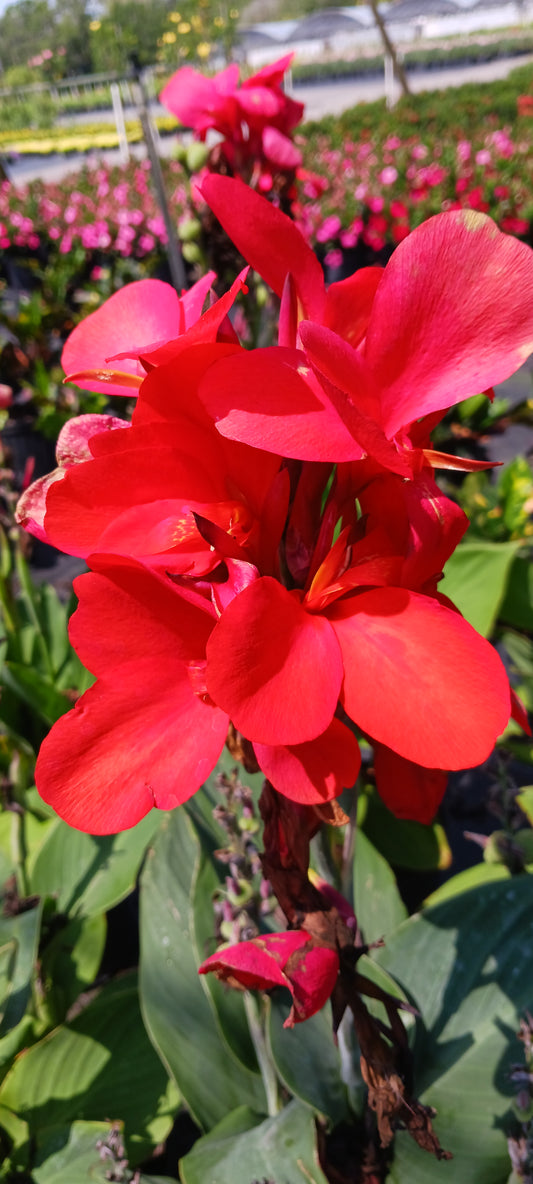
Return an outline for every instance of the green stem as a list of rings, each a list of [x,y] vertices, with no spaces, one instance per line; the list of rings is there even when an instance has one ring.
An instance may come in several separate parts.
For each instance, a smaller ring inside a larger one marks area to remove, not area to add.
[[[255,998],[249,991],[244,991],[244,1005],[251,1037],[253,1042],[262,1078],[266,1096],[268,1117],[273,1117],[280,1112],[277,1077],[267,1045],[262,1024],[258,1012],[258,1008]]]

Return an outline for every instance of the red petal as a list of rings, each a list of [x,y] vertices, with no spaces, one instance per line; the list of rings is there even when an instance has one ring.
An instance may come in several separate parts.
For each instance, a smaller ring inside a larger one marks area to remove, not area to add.
[[[71,418],[61,429],[59,433],[56,448],[56,456],[58,464],[65,467],[92,459],[91,441],[96,436],[100,436],[104,433],[129,427],[127,422],[114,416],[102,414],[87,414]]]
[[[26,531],[42,541],[50,543],[50,539],[44,525],[48,492],[53,484],[63,478],[66,472],[64,468],[58,467],[49,474],[34,481],[22,494],[17,503],[15,514],[16,522]]]
[[[249,269],[245,267],[239,274],[227,292],[210,306],[200,318],[188,327],[186,331],[179,336],[175,332],[171,339],[167,334],[167,340],[153,348],[142,350],[142,360],[148,367],[161,366],[183,355],[184,351],[201,344],[210,344],[216,341],[217,335],[237,297],[245,285],[246,276]]]
[[[309,934],[303,929],[281,933],[271,934],[219,950],[203,962],[198,973],[205,974],[214,971],[220,979],[237,980],[244,988],[268,990],[278,985],[288,987],[293,996],[294,1005],[284,1027],[292,1027],[295,1022],[302,1022],[321,1009],[331,995],[336,983],[339,967],[339,959],[336,951],[323,947],[315,947]]]
[[[533,255],[528,245],[500,232],[490,218],[472,210],[461,210],[435,216],[413,231],[398,247],[387,266],[377,292],[365,345],[366,360],[382,392],[382,406],[387,435],[391,436],[401,427],[429,412],[437,411],[504,380],[521,365],[533,348]]]
[[[424,824],[430,824],[433,820],[445,792],[448,778],[448,774],[439,769],[428,769],[406,760],[385,746],[374,742],[374,766],[378,791],[386,806],[398,817],[417,821]]]
[[[237,64],[232,64],[213,78],[207,78],[199,72],[188,66],[183,67],[173,75],[160,94],[160,102],[184,124],[200,132],[209,127],[216,126],[230,129],[237,116],[237,110],[234,96],[239,78],[239,68]]]
[[[159,280],[147,279],[129,284],[114,294],[98,309],[83,320],[73,331],[67,341],[62,354],[62,365],[67,375],[73,375],[81,371],[107,369],[106,360],[117,353],[130,350],[130,356],[121,367],[126,373],[143,378],[145,371],[135,357],[153,343],[178,336],[180,329],[179,299],[172,286]],[[118,381],[109,383],[92,379],[78,381],[78,385],[99,392],[131,395],[131,389]]]
[[[84,665],[99,677],[113,678],[117,664],[145,659],[166,653],[171,645],[171,658],[184,663],[205,656],[205,646],[213,626],[214,614],[207,601],[203,612],[190,605],[170,583],[129,558],[93,556],[91,561],[94,570],[77,578],[73,585],[80,602],[68,625],[70,638]]]
[[[342,662],[333,630],[326,620],[306,613],[297,599],[273,579],[265,577],[257,580],[242,591],[225,610],[210,639],[208,646],[207,688],[214,701],[227,711],[236,727],[250,740],[269,745],[289,745],[305,743],[321,734],[329,725],[336,709],[342,676]]]
[[[180,299],[184,314],[185,326],[185,330],[188,330],[194,323],[200,319],[204,303],[209,292],[217,277],[216,272],[211,269],[203,276],[189,289],[182,292]]]
[[[291,51],[276,61],[268,64],[262,68],[250,77],[242,82],[242,89],[261,84],[271,86],[280,86],[283,81],[284,74],[291,64],[295,55],[295,51]]]
[[[99,549],[101,536],[108,526],[124,511],[131,511],[133,507],[159,501],[178,500],[180,494],[201,502],[216,500],[218,488],[193,455],[189,458],[171,448],[146,447],[117,452],[116,456],[105,456],[70,468],[62,481],[55,483],[48,492],[45,530],[53,544],[68,553],[84,556]],[[166,516],[164,505],[161,511],[162,517]]]
[[[323,322],[324,326],[334,331],[354,348],[358,345],[366,334],[376,291],[384,273],[382,268],[376,267],[363,268],[344,280],[331,284],[327,291],[325,309]]]
[[[325,291],[322,269],[316,257],[291,219],[239,180],[211,174],[202,182],[202,192],[206,201],[244,258],[263,278],[268,285],[281,297],[287,272],[293,275],[305,313],[311,319],[320,320],[324,309]]]
[[[282,169],[292,170],[297,168],[302,162],[302,154],[294,145],[290,138],[271,125],[263,129],[262,138],[262,146],[265,157],[272,163]]]
[[[339,959],[336,951],[328,948],[313,946],[310,950],[295,954],[286,968],[286,973],[292,982],[294,1003],[291,1014],[285,1022],[284,1027],[290,1028],[295,1023],[303,1021],[319,1011],[329,999],[335,987],[339,969]]]
[[[411,476],[411,468],[408,461],[386,437],[377,420],[379,409],[374,396],[367,369],[359,354],[331,330],[305,321],[300,326],[300,336],[311,365],[322,378],[321,384],[336,413],[361,449],[384,467],[403,476]]]
[[[199,384],[209,367],[217,360],[244,352],[239,345],[214,342],[198,344],[186,348],[166,365],[158,364],[144,379],[132,418],[132,424],[137,427],[156,422],[167,423],[186,418],[211,426],[212,422],[197,394]],[[188,338],[184,337],[181,342],[188,343]]]
[[[513,719],[522,729],[526,735],[531,736],[532,732],[527,711],[516,692],[511,687],[511,715]]]
[[[291,989],[289,981],[283,972],[283,968],[289,957],[310,941],[309,935],[301,930],[273,934],[247,941],[219,950],[204,961],[199,968],[199,973],[204,974],[215,971],[219,977],[224,978],[231,976],[247,988],[267,990],[278,985]]]
[[[254,749],[261,769],[274,788],[292,800],[307,805],[328,801],[338,796],[344,788],[353,786],[358,776],[361,760],[358,744],[352,732],[338,720],[334,719],[323,735],[305,744],[286,747],[271,747],[254,743]]]
[[[261,126],[265,121],[277,116],[283,108],[283,95],[268,87],[254,84],[248,79],[248,86],[240,89],[237,95],[237,102],[243,112],[248,123],[252,126],[257,125]]]
[[[218,431],[224,436],[250,444],[255,447],[297,459],[337,462],[362,458],[363,450],[355,440],[308,367],[305,356],[301,351],[277,347],[236,353],[210,367],[200,385],[200,398],[215,420]]]
[[[187,800],[203,782],[217,761],[227,733],[227,716],[195,693],[188,672],[187,657],[202,659],[211,618],[194,609],[147,572],[131,564],[106,568],[110,577],[92,573],[76,581],[81,603],[70,628],[72,639],[82,658],[100,679],[80,700],[72,711],[57,722],[41,748],[36,773],[38,789],[44,799],[71,825],[91,833],[112,833],[132,826],[154,806],[167,810]]]
[[[336,631],[343,655],[345,674],[342,696],[347,713],[361,729],[405,758],[429,768],[458,769],[479,764],[489,756],[496,739],[506,726],[510,711],[509,688],[505,671],[496,651],[459,615],[430,598],[401,589],[383,588],[338,601],[326,612]]]

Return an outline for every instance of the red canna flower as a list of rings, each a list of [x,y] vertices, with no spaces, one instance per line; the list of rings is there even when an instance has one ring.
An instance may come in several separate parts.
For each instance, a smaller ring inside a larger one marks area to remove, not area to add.
[[[202,141],[210,128],[218,131],[223,137],[223,152],[231,166],[239,171],[243,164],[260,161],[262,156],[280,169],[293,169],[301,164],[302,156],[289,139],[289,132],[301,121],[304,106],[287,96],[282,87],[283,77],[295,54],[290,53],[278,61],[267,66],[239,84],[239,68],[234,63],[212,78],[207,78],[189,66],[181,67],[161,92],[160,101],[186,126],[190,126]]]
[[[311,937],[304,929],[266,935],[219,950],[203,962],[199,969],[200,974],[215,973],[218,978],[232,985],[246,989],[267,991],[279,985],[290,990],[293,1000],[292,1009],[283,1027],[291,1028],[297,1023],[304,1021],[321,1009],[330,997],[336,983],[339,967],[338,954],[332,949],[316,946]]]
[[[512,710],[508,682],[498,655],[437,592],[442,568],[465,530],[466,517],[437,489],[430,464],[453,462],[429,450],[429,431],[452,400],[509,374],[533,337],[532,315],[519,288],[533,287],[532,254],[474,214],[435,218],[406,239],[384,273],[372,269],[326,291],[317,262],[290,221],[245,188],[237,242],[282,295],[279,348],[244,352],[224,320],[242,276],[225,297],[171,341],[140,345],[137,327],[122,326],[106,365],[126,356],[147,375],[128,373],[140,389],[131,427],[83,417],[61,439],[56,474],[26,491],[18,516],[35,534],[87,559],[94,572],[79,582],[80,606],[72,622],[72,641],[98,680],[45,741],[36,770],[40,792],[71,824],[102,833],[131,825],[155,804],[165,808],[189,797],[216,763],[230,721],[253,747],[258,764],[277,791],[305,806],[327,802],[356,780],[360,762],[356,728],[374,743],[376,776],[385,800],[398,815],[430,820],[444,790],[446,771],[479,763],[487,757]],[[210,187],[220,205],[242,194],[225,177]]]
[[[221,434],[301,459],[327,461],[356,460],[366,453],[391,469],[393,451],[405,452],[409,426],[509,377],[531,352],[533,336],[533,254],[528,246],[500,232],[490,218],[469,209],[438,215],[420,226],[399,245],[384,271],[367,268],[326,291],[317,260],[291,220],[234,179],[211,176],[204,181],[203,193],[236,245],[281,297],[280,348],[254,351],[235,362],[222,361],[207,374],[201,394]],[[399,456],[394,471],[406,470],[408,458]],[[268,376],[268,382],[257,383],[259,371]]]

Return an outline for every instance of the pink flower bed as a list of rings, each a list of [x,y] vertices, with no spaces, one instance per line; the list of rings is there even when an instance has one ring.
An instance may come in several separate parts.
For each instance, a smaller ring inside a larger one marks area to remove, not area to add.
[[[315,138],[308,147],[300,177],[300,196],[295,210],[297,222],[309,243],[325,245],[327,264],[335,267],[342,257],[340,248],[351,248],[360,243],[376,251],[402,241],[413,228],[435,213],[464,208],[490,213],[503,231],[528,238],[533,217],[533,165],[530,142],[512,135],[510,128],[502,127],[477,140],[424,141],[422,137],[391,135],[378,145],[364,135],[358,141],[347,139],[337,148],[326,134]]]
[[[529,141],[503,127],[471,140],[389,135],[379,146],[364,133],[359,139],[346,139],[336,147],[327,134],[298,140],[304,151],[304,165],[297,170],[298,194],[292,208],[296,222],[309,244],[317,249],[332,268],[342,262],[342,250],[362,246],[375,253],[401,242],[416,226],[435,213],[464,208],[489,213],[503,231],[530,240],[533,217],[533,163]],[[12,247],[33,250],[52,245],[67,256],[75,246],[142,260],[166,244],[165,228],[149,183],[149,163],[145,161],[112,168],[103,164],[90,166],[57,184],[32,183],[18,187],[8,182],[0,183],[0,250]],[[164,161],[171,211],[177,226],[194,214],[182,165]],[[191,182],[192,202],[203,206],[197,184],[205,174],[204,170]]]
[[[53,243],[61,254],[67,254],[78,245],[88,251],[100,250],[128,257],[142,258],[166,244],[167,238],[163,219],[156,204],[149,181],[149,162],[144,161],[113,168],[102,164],[88,167],[57,184],[36,181],[24,186],[16,186],[8,182],[0,183],[0,248],[28,248],[33,251]],[[175,161],[168,165],[171,210],[177,224],[183,216],[187,202],[187,193],[181,166]]]

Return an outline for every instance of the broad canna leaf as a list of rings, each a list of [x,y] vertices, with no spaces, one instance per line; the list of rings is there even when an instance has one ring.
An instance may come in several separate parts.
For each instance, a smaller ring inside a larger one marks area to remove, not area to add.
[[[140,1015],[136,975],[129,974],[107,985],[75,1019],[52,1032],[18,1058],[0,1087],[0,1105],[17,1114],[23,1114],[34,1146],[39,1148],[47,1144],[55,1128],[68,1126],[73,1120],[101,1121],[108,1120],[124,1123],[124,1140],[131,1164],[141,1162],[169,1132],[179,1104],[179,1096],[149,1041]]]
[[[510,1170],[506,1135],[512,1115],[513,1088],[509,1078],[510,1065],[524,1060],[516,1034],[523,1011],[531,1007],[531,984],[533,972],[533,879],[528,875],[480,886],[428,909],[404,923],[378,955],[380,963],[396,978],[420,1012],[414,1049],[416,1091],[423,1104],[436,1108],[435,1130],[442,1145],[453,1152],[453,1184],[505,1184]],[[389,1184],[434,1184],[441,1168],[404,1133],[398,1134]]]
[[[180,1161],[180,1173],[184,1184],[206,1184],[208,1180],[219,1184],[254,1184],[258,1181],[274,1181],[285,1184],[327,1184],[319,1164],[314,1121],[309,1109],[294,1100],[278,1115],[258,1123],[258,1116],[245,1106],[234,1111],[209,1134],[197,1142],[190,1153]]]
[[[195,931],[194,891],[201,860],[198,836],[185,811],[178,809],[165,817],[141,877],[141,954],[140,983],[143,1014],[153,1044],[177,1083],[187,1105],[198,1123],[208,1129],[237,1106],[252,1103],[260,1113],[266,1111],[266,1101],[260,1076],[246,1068],[236,1057],[223,1037],[212,999],[205,992],[198,971],[200,959],[197,948],[198,936]]]

